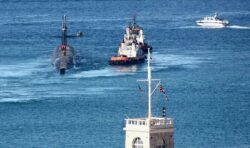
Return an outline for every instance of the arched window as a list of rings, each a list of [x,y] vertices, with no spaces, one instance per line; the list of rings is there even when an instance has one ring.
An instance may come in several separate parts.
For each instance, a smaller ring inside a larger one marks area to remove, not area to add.
[[[143,148],[143,140],[142,142],[141,138],[138,137],[134,139],[136,140],[133,141],[133,148]]]
[[[157,142],[157,144],[156,148],[166,148],[164,139],[159,140],[161,139],[159,139]]]

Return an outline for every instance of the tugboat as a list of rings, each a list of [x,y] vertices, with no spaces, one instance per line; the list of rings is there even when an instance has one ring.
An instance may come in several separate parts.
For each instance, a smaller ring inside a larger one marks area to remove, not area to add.
[[[73,68],[76,64],[76,55],[75,51],[73,47],[67,44],[67,30],[66,19],[66,15],[63,16],[62,27],[62,35],[61,37],[62,41],[61,45],[58,46],[54,51],[51,62],[54,67],[59,70],[61,75],[65,74],[67,68],[68,69]]]
[[[138,25],[136,23],[135,16],[133,19],[133,23],[130,23],[126,29],[126,34],[124,34],[124,38],[119,47],[118,51],[118,55],[116,56],[111,57],[110,61],[109,59],[109,64],[112,65],[127,65],[136,64],[144,62],[146,57],[145,54],[148,54],[148,48],[151,53],[152,51],[152,47],[146,43],[144,41],[143,29]]]
[[[204,17],[203,20],[198,20],[197,19],[196,24],[203,27],[211,27],[220,28],[225,27],[229,25],[229,21],[228,20],[224,20],[220,18],[219,18],[217,13],[216,12],[214,16]]]

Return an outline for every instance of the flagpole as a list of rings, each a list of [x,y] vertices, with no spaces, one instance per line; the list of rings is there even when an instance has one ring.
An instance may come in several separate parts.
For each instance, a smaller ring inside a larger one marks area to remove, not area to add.
[[[148,58],[147,56],[148,60],[148,119],[150,120],[152,115],[151,110],[151,105],[152,95],[151,90],[152,92],[151,88],[152,90],[151,86],[152,88],[151,79],[151,69],[150,65],[151,59],[150,54],[150,50],[148,47]]]

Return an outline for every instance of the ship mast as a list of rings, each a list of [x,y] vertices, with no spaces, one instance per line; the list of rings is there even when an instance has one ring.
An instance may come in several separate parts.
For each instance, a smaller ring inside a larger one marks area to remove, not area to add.
[[[66,15],[63,16],[62,29],[62,45],[66,45],[67,47],[67,32],[66,19]]]
[[[160,84],[160,79],[152,79],[151,72],[151,64],[150,49],[148,49],[148,56],[147,54],[148,61],[147,70],[148,76],[147,80],[143,79],[144,80],[137,80],[140,81],[144,81],[142,82],[148,81],[148,118],[139,118],[125,119],[127,125],[123,128],[126,132],[125,141],[125,148],[137,147],[144,148],[162,147],[167,148],[174,148],[174,142],[173,138],[174,134],[174,130],[173,119],[171,118],[166,118],[164,109],[163,117],[153,117],[152,113],[151,112],[152,108],[151,107],[152,96],[153,94]],[[152,81],[158,81],[156,87],[152,89]]]
[[[134,15],[133,18],[133,26],[137,25],[136,24],[136,15]]]
[[[148,48],[148,58],[147,56],[148,62],[148,69],[147,67],[148,71],[148,119],[150,120],[152,115],[151,111],[151,107],[152,93],[152,85],[151,80],[152,82],[151,69],[150,63],[151,61],[150,52]]]

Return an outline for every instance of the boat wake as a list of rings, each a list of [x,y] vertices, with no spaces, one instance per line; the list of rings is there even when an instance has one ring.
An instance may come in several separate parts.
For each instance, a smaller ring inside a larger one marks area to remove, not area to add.
[[[250,29],[250,26],[243,26],[233,25],[231,26],[227,26],[227,28],[238,29]]]
[[[34,101],[43,100],[47,98],[67,97],[74,95],[77,96],[84,95],[101,94],[105,93],[107,89],[112,90],[118,89],[114,87],[106,88],[108,87],[99,87],[88,85],[88,88],[84,87],[73,89],[69,92],[62,92],[62,84],[69,84],[69,86],[75,81],[71,79],[88,79],[101,77],[106,78],[127,76],[128,75],[133,75],[147,71],[147,64],[145,63],[137,65],[127,66],[108,66],[101,69],[94,69],[86,71],[87,70],[83,71],[79,69],[73,72],[68,73],[62,77],[59,77],[58,74],[54,74],[52,67],[48,66],[49,61],[41,57],[40,59],[22,62],[23,63],[14,63],[7,65],[0,65],[0,70],[2,74],[0,76],[0,103],[24,103]],[[200,63],[204,61],[204,59],[198,57],[187,55],[168,54],[164,54],[156,52],[153,52],[152,59],[153,71],[168,70],[174,70],[194,68],[198,67]]]
[[[199,64],[205,61],[204,59],[198,57],[194,57],[185,55],[165,54],[161,54],[157,52],[154,52],[152,56],[152,70],[154,71],[158,71],[164,69],[174,69],[193,68],[197,68]],[[147,71],[147,66],[144,62],[144,64],[135,65],[127,66],[110,66],[103,69],[92,70],[86,71],[82,71],[77,73],[71,74],[64,76],[67,78],[88,78],[107,77],[122,76],[129,75],[133,75],[139,72],[143,72]]]
[[[153,70],[171,69],[175,69],[192,68],[196,68],[198,67],[200,63],[204,62],[204,59],[198,57],[194,57],[185,55],[165,54],[153,53],[153,58],[152,62],[154,68]]]
[[[69,78],[88,78],[105,77],[112,77],[116,76],[129,75],[133,74],[136,70],[137,69],[133,69],[133,65],[132,67],[108,67],[103,69],[95,70],[83,71],[79,73],[73,74],[66,76]]]
[[[47,73],[52,70],[50,70],[49,66],[44,64],[49,62],[45,59],[38,59],[36,60],[30,60],[17,63],[11,61],[7,64],[1,64],[0,67],[1,74],[0,77],[0,102],[27,102],[31,100],[35,100],[37,97],[37,95],[34,99],[34,92],[36,89],[35,85],[41,81],[41,73]]]
[[[202,26],[204,27],[200,26],[179,26],[181,27],[177,27],[177,29],[202,29],[206,28],[210,29],[223,28],[221,27],[206,27]],[[250,26],[244,26],[234,25],[230,25],[232,26],[227,26],[224,28],[237,29],[250,29]]]
[[[205,29],[203,28],[208,29],[219,29],[224,27],[210,26],[179,26],[181,27],[177,27],[177,29]]]
[[[49,63],[49,61],[42,59],[38,59],[34,61],[29,61],[22,63],[16,63],[5,65],[0,65],[0,69],[1,73],[0,78],[17,78],[24,77],[32,75],[32,74],[40,71],[47,72],[49,71],[49,69],[45,69],[49,67],[48,65],[44,65],[44,63]]]
[[[4,98],[0,99],[0,103],[17,103],[28,102],[32,100],[33,100],[35,99],[24,97],[26,98]]]

